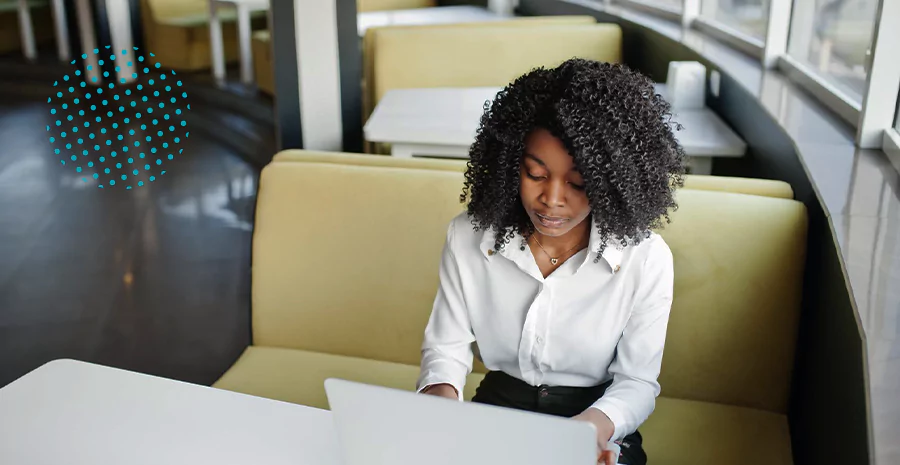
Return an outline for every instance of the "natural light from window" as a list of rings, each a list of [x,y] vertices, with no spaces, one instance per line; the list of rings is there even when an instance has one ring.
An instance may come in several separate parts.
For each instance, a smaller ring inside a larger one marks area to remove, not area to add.
[[[770,0],[702,0],[700,13],[703,18],[719,23],[760,40],[765,36],[767,23]],[[797,0],[801,1],[813,1],[811,0]]]
[[[644,3],[661,6],[671,10],[682,11],[683,5],[682,0],[644,0],[643,4]]]
[[[788,53],[794,58],[804,62],[817,72],[838,84],[861,102],[865,88],[867,73],[866,65],[878,6],[878,0],[794,0],[792,22]]]

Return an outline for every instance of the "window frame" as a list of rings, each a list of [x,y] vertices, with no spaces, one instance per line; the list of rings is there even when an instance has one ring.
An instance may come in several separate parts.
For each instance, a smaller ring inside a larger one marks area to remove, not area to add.
[[[892,0],[881,0],[876,11],[875,24],[872,37],[867,78],[857,130],[856,143],[861,148],[880,148],[887,151],[889,142],[897,140],[892,138],[892,131],[896,132],[895,123],[897,116],[897,102],[900,97],[900,60],[892,59],[892,48],[900,44],[900,1]]]
[[[894,124],[883,132],[882,148],[897,169],[900,170],[900,98],[898,98]],[[898,89],[898,94],[900,94],[900,89]]]
[[[764,41],[736,29],[724,23],[708,18],[703,17],[698,14],[691,23],[692,27],[755,58],[762,59],[764,54],[765,46]]]
[[[680,22],[683,16],[683,11],[676,10],[653,2],[649,0],[612,0],[612,3],[623,6],[632,8],[636,10],[648,13],[673,21]],[[684,0],[681,1],[684,8]]]

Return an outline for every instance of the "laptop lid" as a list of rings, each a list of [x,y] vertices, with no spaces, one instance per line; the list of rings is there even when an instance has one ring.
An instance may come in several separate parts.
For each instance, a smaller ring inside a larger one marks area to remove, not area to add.
[[[345,465],[595,465],[597,460],[596,431],[592,424],[564,418],[448,399],[336,379],[327,379],[325,387]]]

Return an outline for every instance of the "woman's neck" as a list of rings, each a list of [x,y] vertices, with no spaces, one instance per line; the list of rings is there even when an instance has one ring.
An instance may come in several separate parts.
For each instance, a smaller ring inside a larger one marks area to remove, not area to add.
[[[581,248],[589,242],[590,234],[590,220],[586,219],[562,236],[546,236],[537,231],[533,233],[547,252],[555,257],[574,248]]]

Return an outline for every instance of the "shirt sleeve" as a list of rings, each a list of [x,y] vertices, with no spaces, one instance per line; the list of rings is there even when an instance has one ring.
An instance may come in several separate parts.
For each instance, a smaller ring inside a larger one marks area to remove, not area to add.
[[[660,391],[659,377],[669,315],[673,298],[673,284],[674,278],[672,254],[665,242],[659,240],[645,262],[635,306],[618,343],[615,358],[608,369],[614,380],[605,393],[592,407],[599,409],[608,416],[614,425],[612,440],[619,440],[635,431],[649,416],[655,408],[655,400]]]
[[[467,375],[472,371],[473,357],[472,343],[475,341],[462,291],[459,264],[453,252],[453,240],[454,226],[451,222],[447,235],[447,240],[443,249],[439,272],[439,286],[429,321],[425,331],[422,353],[421,369],[416,391],[421,391],[429,386],[444,383],[452,385],[457,391],[461,401]]]

